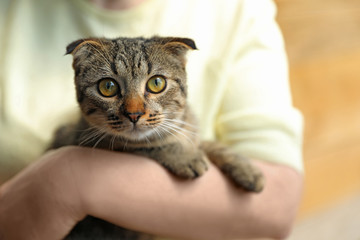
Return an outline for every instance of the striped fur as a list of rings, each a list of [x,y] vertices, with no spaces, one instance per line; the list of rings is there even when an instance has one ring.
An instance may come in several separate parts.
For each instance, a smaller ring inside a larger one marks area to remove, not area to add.
[[[185,64],[186,65],[186,51],[196,49],[195,41],[185,38],[161,37],[151,38],[120,38],[114,39],[94,38],[82,39],[72,42],[67,48],[67,54],[72,54],[77,98],[82,113],[80,121],[75,124],[70,124],[59,129],[51,148],[55,148],[67,145],[79,145],[132,153],[149,157],[155,160],[177,176],[185,178],[197,178],[206,172],[207,168],[206,156],[229,176],[235,184],[249,191],[260,192],[263,186],[263,179],[261,173],[245,158],[233,153],[225,147],[217,143],[201,143],[197,134],[196,121],[186,102],[187,92]],[[128,240],[153,239],[150,235],[129,231],[93,217],[87,217],[84,221],[80,222],[65,239],[124,239]],[[166,82],[165,87],[156,93],[148,90],[147,84],[150,78],[156,78],[157,83]],[[104,96],[99,81],[106,81],[105,90],[114,90],[109,97]]]

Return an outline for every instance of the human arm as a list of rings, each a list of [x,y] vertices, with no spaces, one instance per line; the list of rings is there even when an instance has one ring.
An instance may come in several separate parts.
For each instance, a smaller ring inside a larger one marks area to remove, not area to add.
[[[249,194],[235,188],[221,172],[215,166],[210,166],[209,170],[205,175],[194,181],[182,181],[176,178],[154,162],[141,159],[127,159],[121,163],[109,155],[105,161],[111,160],[112,167],[106,167],[106,178],[112,178],[113,189],[103,188],[110,182],[101,175],[95,173],[86,188],[88,210],[90,214],[124,226],[157,235],[171,237],[178,239],[231,239],[268,237],[281,239],[287,235],[292,224],[300,197],[302,181],[302,176],[290,168],[278,165],[273,165],[258,161],[256,163],[264,173],[267,180],[264,192],[260,194]],[[96,172],[105,165],[94,159],[94,168]],[[119,182],[122,187],[117,187]]]
[[[226,239],[264,237],[283,238],[288,232],[295,215],[301,191],[302,175],[287,167],[269,164],[259,161],[255,162],[263,171],[267,181],[265,190],[259,194],[249,194],[235,188],[220,171],[212,165],[205,175],[195,180],[184,181],[175,177],[154,161],[136,156],[99,150],[92,150],[75,147],[68,147],[56,151],[40,160],[4,185],[0,189],[0,231],[4,239],[59,239],[67,233],[75,223],[87,214],[95,216],[125,227],[159,235],[183,239]]]

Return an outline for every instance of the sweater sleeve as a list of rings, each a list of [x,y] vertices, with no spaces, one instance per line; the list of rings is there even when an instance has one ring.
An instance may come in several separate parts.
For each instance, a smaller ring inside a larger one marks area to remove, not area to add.
[[[282,36],[275,19],[276,8],[271,0],[243,1],[243,5],[239,13],[241,20],[235,21],[231,43],[227,53],[230,57],[227,78],[227,85],[216,122],[217,134],[219,140],[223,141],[240,153],[251,158],[287,165],[301,172],[303,170],[302,157],[302,115],[292,105],[288,76],[288,66]]]
[[[10,178],[35,159],[43,152],[44,143],[39,139],[28,129],[17,122],[7,113],[6,108],[16,108],[18,103],[13,103],[7,96],[12,95],[6,91],[6,86],[9,85],[9,81],[4,73],[9,71],[6,67],[9,60],[9,56],[8,52],[10,51],[9,36],[13,30],[11,25],[16,17],[15,11],[20,5],[21,1],[17,0],[2,0],[0,3],[0,82],[0,184]]]

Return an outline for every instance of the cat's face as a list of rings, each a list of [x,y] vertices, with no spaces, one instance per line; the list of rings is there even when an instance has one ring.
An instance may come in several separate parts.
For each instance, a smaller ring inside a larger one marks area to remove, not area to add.
[[[184,114],[187,90],[186,86],[185,55],[188,49],[196,49],[194,42],[190,39],[178,38],[161,38],[157,37],[152,39],[134,38],[121,38],[112,40],[104,39],[88,39],[75,41],[68,46],[67,53],[71,53],[74,58],[73,67],[75,71],[75,80],[78,101],[85,119],[91,126],[102,132],[135,140],[151,139],[153,137],[160,137],[168,134],[178,127]]]

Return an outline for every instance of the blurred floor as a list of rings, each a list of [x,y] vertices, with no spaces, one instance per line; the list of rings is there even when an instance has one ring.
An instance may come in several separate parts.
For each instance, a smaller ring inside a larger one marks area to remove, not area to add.
[[[360,240],[360,93],[360,0],[275,0],[278,6],[278,21],[283,32],[289,57],[291,83],[295,106],[301,110],[305,118],[304,147],[304,157],[306,177],[304,195],[299,214],[299,220],[289,240]]]
[[[290,64],[290,77],[295,106],[301,110],[305,118],[304,145],[304,161],[306,174],[304,196],[299,212],[300,219],[318,212],[325,207],[341,201],[349,196],[360,192],[360,66],[360,0],[275,0],[278,6],[278,21],[283,32],[288,52]],[[321,222],[318,227],[306,231],[321,230]],[[313,239],[327,239],[327,238],[305,238],[298,238],[302,240]],[[360,215],[360,206],[353,211]],[[328,239],[350,239],[333,237]],[[332,231],[337,231],[337,227],[333,227]]]
[[[360,240],[360,192],[358,194],[349,199],[343,201],[331,208],[320,212],[302,220],[297,223],[293,232],[288,240]]]

